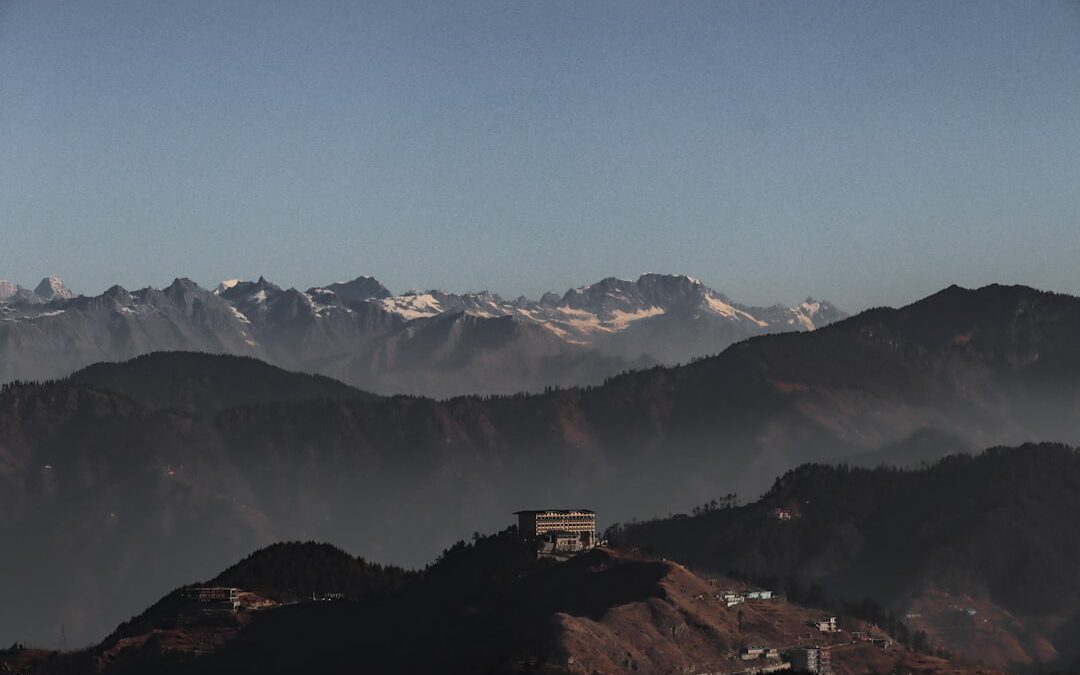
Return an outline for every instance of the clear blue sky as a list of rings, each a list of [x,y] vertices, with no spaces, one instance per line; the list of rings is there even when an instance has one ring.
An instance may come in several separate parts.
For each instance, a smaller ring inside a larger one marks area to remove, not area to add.
[[[299,288],[370,273],[398,292],[412,286],[528,294],[648,271],[690,273],[745,303],[789,302],[811,293],[850,308],[906,302],[954,282],[972,286],[1000,280],[1080,293],[1080,2],[517,2],[364,2],[0,0],[0,276],[31,285],[48,273],[64,277],[75,290],[97,293],[115,282],[133,288],[187,276],[209,286],[224,278],[265,276]]]

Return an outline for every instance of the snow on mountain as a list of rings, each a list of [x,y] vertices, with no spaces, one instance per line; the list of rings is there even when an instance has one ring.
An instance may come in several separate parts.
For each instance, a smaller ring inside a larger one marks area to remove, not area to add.
[[[739,304],[690,276],[643,274],[635,282],[611,277],[558,294],[546,293],[538,301],[523,297],[508,301],[489,291],[458,294],[440,290],[413,290],[395,296],[371,276],[304,290],[283,289],[262,277],[255,281],[228,279],[209,292],[188,279],[178,279],[163,290],[148,288],[130,293],[117,286],[96,297],[75,297],[58,278],[48,277],[33,292],[11,283],[0,285],[0,340],[0,362],[19,365],[0,369],[0,381],[14,377],[40,379],[59,376],[95,361],[123,359],[155,350],[193,350],[253,355],[284,367],[329,375],[373,391],[445,394],[496,391],[485,386],[499,380],[502,392],[539,388],[555,382],[586,384],[637,364],[672,364],[719,352],[737,341],[770,332],[813,330],[846,316],[831,304],[809,298],[795,306],[752,307]],[[521,371],[508,375],[506,370],[516,358]],[[48,357],[67,344],[64,359]],[[439,356],[456,359],[452,368],[434,357]],[[38,328],[12,333],[32,321]],[[567,365],[584,378],[575,381]]]
[[[215,288],[214,293],[216,295],[220,295],[226,291],[234,287],[241,282],[239,279],[227,279],[229,280],[224,280]]]
[[[845,314],[827,302],[816,301],[812,298],[807,298],[806,300],[787,310],[791,316],[787,321],[787,325],[802,330],[812,330],[843,318]]]
[[[736,320],[748,320],[760,327],[765,328],[769,327],[769,323],[755,317],[745,310],[737,308],[727,302],[725,298],[710,292],[706,295],[705,302],[706,307],[711,311],[721,316]]]
[[[748,334],[776,330],[810,330],[841,318],[843,314],[830,305],[809,299],[794,307],[751,308],[734,303],[693,277],[644,273],[637,281],[608,278],[596,283],[571,289],[561,296],[548,292],[538,302],[521,297],[509,303],[491,292],[473,293],[460,295],[434,290],[424,292],[412,290],[400,295],[383,298],[376,301],[385,310],[410,320],[436,316],[449,312],[461,312],[481,317],[516,316],[522,320],[542,324],[562,336],[572,336],[579,341],[602,333],[610,334],[632,329],[637,322],[681,313],[697,320],[706,315],[744,326]]]
[[[0,280],[0,302],[14,296],[18,289],[18,285],[6,280]]]
[[[440,315],[445,311],[442,305],[432,292],[423,293],[413,290],[399,296],[378,300],[379,304],[388,312],[398,314],[410,320],[425,317],[432,317]]]
[[[77,295],[65,287],[63,281],[59,278],[54,276],[50,276],[43,279],[34,290],[34,293],[43,300],[47,302],[59,299],[69,299],[73,298]]]
[[[693,277],[649,273],[631,281],[610,277],[593,284],[570,289],[562,295],[546,292],[538,302],[522,297],[509,302],[490,292],[458,294],[435,290],[413,291],[377,300],[379,308],[410,321],[428,319],[456,312],[483,318],[511,316],[519,321],[539,325],[570,344],[586,346],[629,359],[650,358],[665,363],[677,363],[702,355],[721,351],[734,342],[763,333],[796,330],[812,330],[842,318],[844,314],[831,305],[809,299],[794,307],[779,305],[762,308],[745,306],[734,302]]]

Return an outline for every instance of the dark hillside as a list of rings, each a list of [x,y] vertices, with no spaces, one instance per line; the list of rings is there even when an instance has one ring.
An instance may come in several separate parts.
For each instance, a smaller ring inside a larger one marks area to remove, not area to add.
[[[415,574],[393,567],[385,567],[351,555],[329,544],[312,542],[280,542],[256,551],[201,586],[232,587],[243,590],[245,604],[267,605],[296,603],[339,594],[341,599],[366,602],[385,596],[413,578]],[[164,630],[180,631],[218,644],[221,637],[231,637],[246,624],[246,617],[230,615],[200,616],[200,608],[184,598],[185,586],[170,593],[143,612],[123,623],[91,651],[101,659],[111,661],[110,652],[122,651],[126,640]]]
[[[729,579],[704,579],[677,564],[608,549],[596,549],[560,563],[537,559],[512,528],[495,535],[453,545],[423,571],[395,581],[393,587],[344,600],[302,602],[281,606],[240,595],[240,609],[208,609],[173,593],[99,645],[86,651],[57,655],[16,648],[0,653],[0,670],[11,664],[33,675],[140,675],[144,673],[421,673],[574,673],[582,675],[605,672],[686,673],[743,673],[749,664],[738,656],[746,645],[768,645],[777,650],[775,665],[788,650],[806,642],[807,622],[822,612],[778,599],[748,601],[735,609],[719,599],[717,589],[741,587]],[[987,672],[894,645],[887,650],[842,634],[814,636],[814,644],[833,644],[836,675],[904,670],[932,675]],[[324,544],[275,545],[253,555],[218,579],[237,571],[302,566],[308,554],[310,566],[329,573],[348,556]],[[879,638],[885,635],[877,629],[856,621],[844,624],[848,630],[870,630]],[[360,576],[371,577],[369,567]]]
[[[355,599],[390,590],[398,586],[409,577],[409,573],[398,567],[379,565],[351,555],[329,544],[312,542],[291,542],[275,544],[255,552],[208,582],[207,585],[239,587],[275,601],[285,603],[338,592],[347,599]]]
[[[797,595],[816,585],[827,595],[855,603],[867,597],[900,610],[922,605],[925,596],[942,592],[954,598],[987,603],[1016,617],[1026,618],[1031,633],[1025,647],[1028,658],[1043,652],[1045,640],[1065,652],[1077,634],[1061,635],[1056,625],[1075,625],[1080,613],[1080,578],[1076,573],[1080,544],[1080,452],[1062,445],[1046,444],[992,449],[977,456],[951,456],[927,468],[903,471],[891,468],[865,469],[816,465],[803,466],[784,475],[759,502],[746,506],[636,524],[613,530],[610,535],[629,544],[646,547],[691,565],[786,587]],[[792,514],[790,521],[777,519],[775,508]]]
[[[293,402],[307,400],[355,401],[378,399],[375,395],[366,393],[327,377],[286,371],[253,358],[192,352],[155,352],[121,363],[97,363],[72,374],[67,380],[72,383],[123,394],[150,408],[179,410],[210,416],[230,407],[259,405],[275,402]]]

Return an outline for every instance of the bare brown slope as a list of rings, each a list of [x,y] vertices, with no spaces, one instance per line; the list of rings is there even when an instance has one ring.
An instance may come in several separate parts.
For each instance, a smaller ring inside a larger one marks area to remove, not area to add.
[[[876,672],[961,673],[981,672],[895,646],[885,650],[854,639],[849,631],[828,637],[806,626],[820,612],[778,600],[750,602],[730,608],[714,595],[737,584],[724,580],[707,580],[676,564],[600,549],[560,564],[543,564],[521,555],[511,532],[452,550],[422,576],[387,596],[369,595],[355,602],[317,602],[176,622],[158,611],[157,623],[60,662],[72,673],[283,673],[287,672],[598,673],[735,673],[767,663],[742,661],[738,654],[747,644],[774,647],[782,651],[801,645],[832,645],[836,673]],[[857,622],[846,629],[876,630]]]
[[[908,671],[930,673],[977,672],[936,657],[915,653],[893,644],[888,651],[851,638],[851,628],[875,631],[861,621],[848,625],[848,631],[829,637],[809,627],[806,622],[822,617],[822,611],[793,605],[781,599],[745,603],[730,608],[714,596],[719,590],[744,588],[741,584],[723,578],[708,580],[673,562],[662,562],[663,572],[654,591],[632,602],[611,606],[599,618],[562,613],[558,615],[559,645],[566,662],[550,669],[554,672],[590,673],[643,672],[732,673],[766,664],[758,661],[745,662],[738,655],[748,644],[779,648],[781,653],[798,646],[833,645],[834,671],[841,674],[860,672],[891,672],[902,663]],[[633,565],[641,563],[622,554],[613,554],[609,565]]]
[[[892,609],[914,631],[923,630],[935,644],[965,658],[1000,668],[1033,670],[1046,663],[1075,668],[1080,606],[1080,583],[1075,572],[1080,530],[1075,515],[1080,509],[1080,451],[1056,444],[1030,444],[1015,448],[995,448],[976,456],[954,456],[927,467],[905,471],[807,465],[783,475],[760,501],[748,505],[638,523],[610,533],[628,544],[654,550],[704,569],[723,571],[783,587],[804,597],[813,586],[838,604],[859,605],[867,598]],[[776,518],[778,508],[790,517]]]

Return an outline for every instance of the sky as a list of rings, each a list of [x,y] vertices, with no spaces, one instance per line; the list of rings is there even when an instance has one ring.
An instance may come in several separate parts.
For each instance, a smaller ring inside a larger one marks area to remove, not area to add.
[[[308,287],[371,274],[398,292],[414,287],[536,296],[610,277],[634,278],[642,272],[688,273],[747,305],[826,297],[848,310],[907,303],[950,284],[1020,283],[1080,295],[1080,2],[715,2],[320,1],[0,0],[0,277],[33,286],[44,275],[59,275],[77,292],[98,293],[110,286],[162,286],[183,275],[210,287],[222,279],[266,277],[283,286]]]

